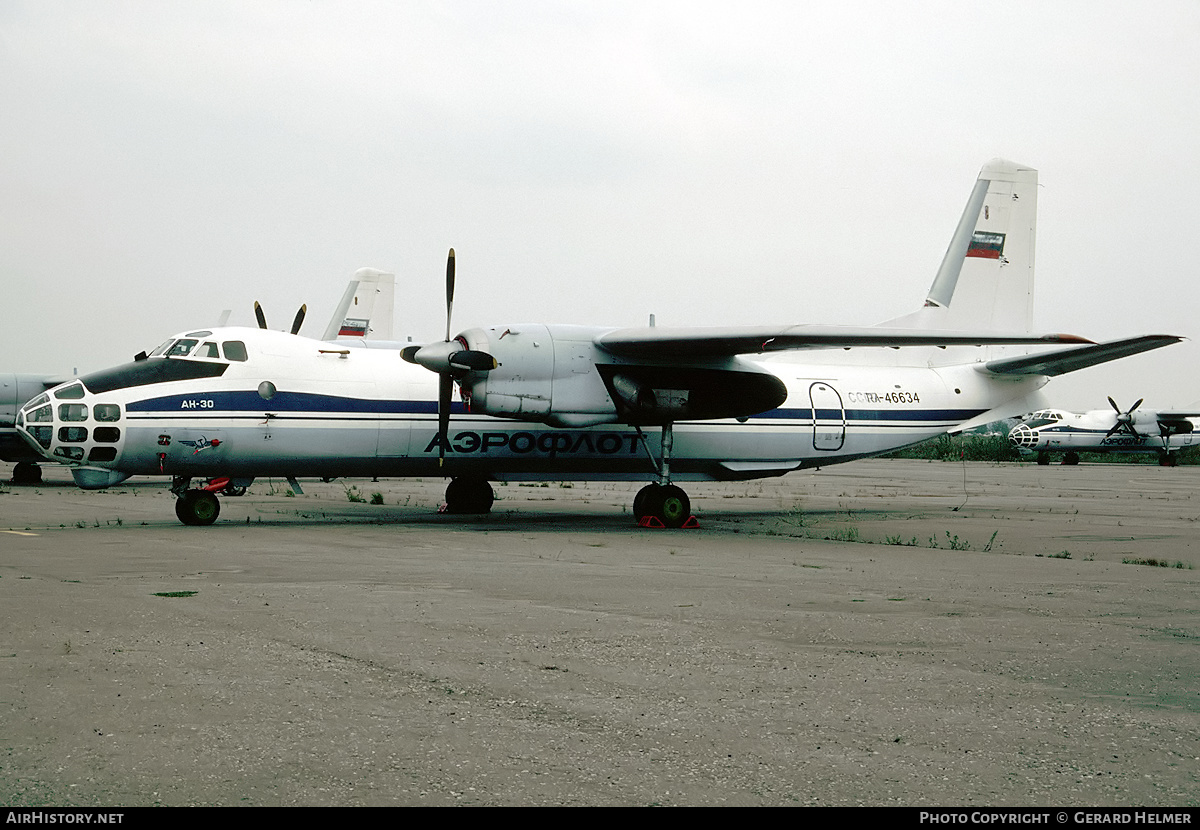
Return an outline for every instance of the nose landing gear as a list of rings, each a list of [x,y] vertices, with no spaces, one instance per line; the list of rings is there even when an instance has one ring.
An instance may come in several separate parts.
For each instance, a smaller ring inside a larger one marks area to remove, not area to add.
[[[214,494],[205,490],[195,489],[184,489],[178,495],[175,507],[176,515],[183,524],[191,526],[203,526],[213,524],[219,516],[220,510],[219,500]]]

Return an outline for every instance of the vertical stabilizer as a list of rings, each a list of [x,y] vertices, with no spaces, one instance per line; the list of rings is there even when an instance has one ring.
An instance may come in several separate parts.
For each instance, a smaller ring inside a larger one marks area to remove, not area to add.
[[[394,305],[394,274],[363,267],[354,274],[323,335],[322,340],[333,340],[337,338],[355,337],[376,340],[391,340]]]
[[[996,158],[983,167],[930,290],[924,307],[918,312],[885,324],[892,326],[1015,333],[1032,331],[1037,187],[1037,171],[1029,167]]]

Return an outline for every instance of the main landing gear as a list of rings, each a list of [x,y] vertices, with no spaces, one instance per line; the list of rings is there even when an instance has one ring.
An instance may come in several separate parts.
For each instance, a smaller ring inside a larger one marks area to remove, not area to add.
[[[694,521],[690,511],[690,499],[683,489],[670,483],[670,459],[673,446],[673,433],[672,424],[668,422],[662,426],[661,462],[656,461],[651,453],[647,450],[658,471],[659,481],[648,485],[639,490],[634,499],[633,508],[634,516],[639,525],[672,528],[680,528]],[[636,428],[645,448],[645,437],[640,428]]]
[[[677,486],[668,484],[652,483],[639,490],[634,499],[633,508],[634,515],[639,524],[649,519],[657,520],[666,528],[678,528],[683,526],[691,516],[690,509],[690,499],[684,490]]]
[[[442,512],[454,514],[486,514],[490,511],[494,501],[494,492],[488,481],[480,476],[460,476],[451,479],[445,493],[446,503]]]

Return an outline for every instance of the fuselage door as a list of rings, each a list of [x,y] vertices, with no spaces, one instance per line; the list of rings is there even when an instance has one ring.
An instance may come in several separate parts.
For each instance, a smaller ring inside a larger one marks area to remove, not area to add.
[[[815,382],[810,385],[810,397],[813,413],[813,446],[816,451],[836,451],[842,448],[845,440],[846,422],[844,406],[840,394],[829,384],[822,382]]]

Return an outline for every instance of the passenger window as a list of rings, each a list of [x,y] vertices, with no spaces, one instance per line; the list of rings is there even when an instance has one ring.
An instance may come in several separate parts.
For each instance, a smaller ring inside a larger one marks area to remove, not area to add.
[[[96,427],[93,432],[94,441],[102,443],[117,443],[120,439],[120,429],[116,427]]]
[[[76,383],[69,386],[59,389],[54,392],[54,397],[61,400],[76,400],[84,398],[84,392],[82,384]]]
[[[93,407],[93,415],[95,420],[105,422],[113,422],[120,420],[120,409],[119,405],[113,404],[98,404]]]
[[[88,418],[88,407],[84,404],[59,404],[59,418],[63,421],[86,421]]]
[[[82,443],[87,440],[88,430],[86,427],[61,427],[58,432],[59,440],[68,443]]]
[[[226,360],[243,362],[248,360],[248,355],[244,343],[240,341],[224,341],[222,346]]]

